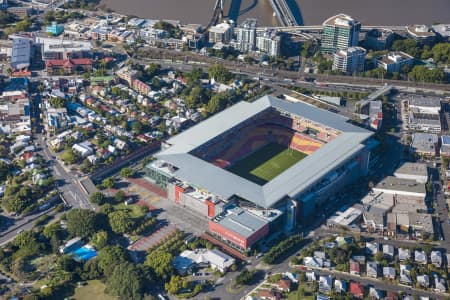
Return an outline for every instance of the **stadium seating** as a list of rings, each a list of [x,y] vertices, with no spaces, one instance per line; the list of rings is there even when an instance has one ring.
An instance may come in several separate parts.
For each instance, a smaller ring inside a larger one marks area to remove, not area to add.
[[[267,111],[241,124],[236,128],[219,137],[207,145],[200,147],[193,151],[194,155],[211,162],[217,166],[223,168],[227,168],[236,162],[272,142],[277,143],[309,155],[321,148],[323,144],[329,142],[337,136],[339,132],[331,128],[327,128],[320,124],[317,124],[306,119],[297,118],[293,119],[273,111]]]

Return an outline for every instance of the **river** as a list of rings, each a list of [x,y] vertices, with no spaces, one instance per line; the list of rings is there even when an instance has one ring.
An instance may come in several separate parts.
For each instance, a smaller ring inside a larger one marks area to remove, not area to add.
[[[419,24],[450,23],[450,0],[325,0],[287,0],[292,2],[298,20],[305,25],[319,25],[327,18],[338,13],[346,13],[358,20],[364,25],[394,25]],[[179,20],[183,23],[207,24],[211,15],[215,0],[102,0],[102,4],[119,13],[154,19],[164,19]],[[258,19],[260,26],[278,25],[277,19],[273,15],[273,11],[268,0],[226,0],[225,9],[225,14],[234,19],[242,20],[250,17]]]

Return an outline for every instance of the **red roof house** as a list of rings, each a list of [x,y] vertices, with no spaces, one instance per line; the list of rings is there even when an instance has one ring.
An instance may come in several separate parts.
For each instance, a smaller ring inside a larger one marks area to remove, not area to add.
[[[355,282],[351,282],[350,285],[350,293],[355,297],[359,298],[363,298],[364,294],[364,289],[362,284]]]

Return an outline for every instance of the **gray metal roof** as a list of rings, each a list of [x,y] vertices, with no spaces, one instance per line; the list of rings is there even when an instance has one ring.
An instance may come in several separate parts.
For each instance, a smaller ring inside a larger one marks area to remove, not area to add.
[[[315,107],[302,102],[290,102],[269,96],[265,96],[252,103],[241,102],[212,117],[167,141],[171,146],[156,155],[160,159],[175,166],[179,169],[173,173],[175,177],[207,190],[227,200],[234,195],[241,197],[263,207],[270,207],[286,196],[294,197],[302,191],[313,184],[364,147],[363,142],[372,135],[370,131],[357,127],[347,122],[347,118]],[[270,107],[273,107],[341,131],[341,134],[312,154],[306,157],[267,183],[261,186],[194,156],[189,152],[222,133]]]
[[[215,221],[219,224],[236,233],[246,238],[250,237],[268,223],[268,221],[245,210],[239,207],[234,207],[226,211],[225,215],[220,215],[215,218]]]

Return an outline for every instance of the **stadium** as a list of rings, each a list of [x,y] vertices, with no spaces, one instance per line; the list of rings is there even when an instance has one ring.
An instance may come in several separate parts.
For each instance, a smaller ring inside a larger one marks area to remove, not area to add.
[[[269,96],[265,96],[251,103],[241,102],[168,140],[156,156],[157,160],[146,166],[147,178],[167,189],[169,199],[190,208],[211,219],[210,229],[223,239],[236,223],[241,225],[233,229],[237,235],[246,229],[249,236],[239,237],[235,242],[240,249],[249,249],[249,240],[257,240],[272,231],[280,229],[290,230],[298,223],[305,223],[313,218],[321,204],[342,187],[367,173],[370,156],[370,131],[350,124],[346,118],[301,102],[290,102]],[[222,223],[224,227],[222,231],[217,228]]]

